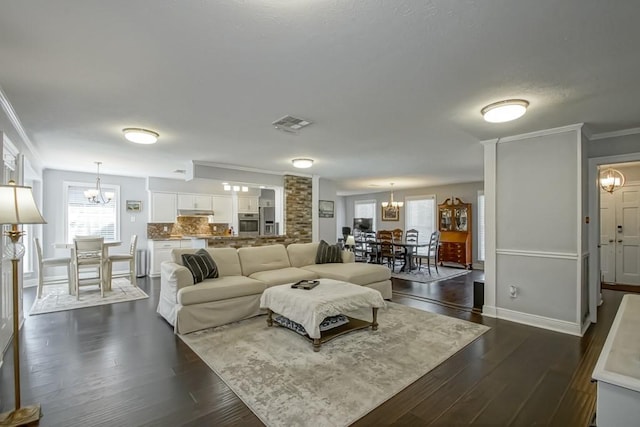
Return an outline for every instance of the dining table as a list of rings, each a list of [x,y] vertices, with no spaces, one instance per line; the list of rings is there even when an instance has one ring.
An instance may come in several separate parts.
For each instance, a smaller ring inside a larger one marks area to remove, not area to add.
[[[387,241],[383,242],[377,239],[367,241],[368,244],[374,246],[381,246],[383,243],[390,244],[394,247],[399,247],[403,249],[403,264],[399,272],[409,272],[416,269],[417,267],[413,260],[415,252],[419,248],[427,247],[430,245],[427,243],[409,242],[403,241],[397,242],[395,241],[391,243]],[[379,255],[380,250],[376,251]]]
[[[123,243],[120,241],[103,241],[103,247],[102,254],[103,262],[101,267],[103,272],[107,270],[106,269],[107,261],[110,247],[120,246]],[[74,242],[71,243],[54,243],[53,246],[56,249],[69,249],[71,252],[71,259],[75,258],[73,254]],[[102,280],[102,285],[105,291],[111,291],[111,282],[103,273]]]

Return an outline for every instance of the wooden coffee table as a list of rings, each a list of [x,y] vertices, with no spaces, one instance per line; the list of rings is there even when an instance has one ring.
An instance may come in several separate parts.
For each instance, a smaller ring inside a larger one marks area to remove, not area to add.
[[[378,329],[377,316],[378,308],[384,307],[385,303],[379,291],[362,286],[330,279],[319,279],[320,284],[312,290],[292,289],[290,284],[271,287],[265,290],[261,298],[260,307],[268,310],[267,324],[270,328],[273,324],[273,313],[277,313],[303,326],[307,333],[306,337],[313,342],[313,351],[319,351],[321,344],[345,333],[370,327],[374,331]],[[321,332],[319,326],[326,317],[339,315],[360,308],[372,308],[372,322],[348,317],[349,323]]]

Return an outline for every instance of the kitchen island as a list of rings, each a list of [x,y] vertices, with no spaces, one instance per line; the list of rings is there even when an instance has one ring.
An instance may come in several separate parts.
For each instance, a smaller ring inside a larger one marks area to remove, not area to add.
[[[238,248],[243,247],[262,246],[274,244],[284,244],[285,246],[291,243],[296,243],[301,242],[300,239],[294,238],[284,235],[264,235],[247,237],[237,236],[196,235],[192,236],[185,235],[181,237],[187,239],[191,239],[193,248],[218,247],[231,247]]]
[[[274,244],[282,244],[286,246],[292,243],[304,243],[308,242],[295,237],[283,235],[268,235],[247,237],[220,235],[197,234],[191,235],[172,235],[168,234],[164,235],[157,234],[152,236],[148,236],[148,246],[150,253],[150,270],[149,275],[157,278],[160,274],[160,264],[164,261],[170,260],[170,253],[172,249],[181,248],[200,248],[231,247],[236,248],[258,246],[262,246]]]

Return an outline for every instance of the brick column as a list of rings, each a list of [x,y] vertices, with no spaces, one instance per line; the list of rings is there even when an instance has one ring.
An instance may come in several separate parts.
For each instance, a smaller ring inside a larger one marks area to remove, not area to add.
[[[303,243],[312,241],[312,179],[305,177],[286,175],[284,176],[285,216],[285,225],[288,237]]]

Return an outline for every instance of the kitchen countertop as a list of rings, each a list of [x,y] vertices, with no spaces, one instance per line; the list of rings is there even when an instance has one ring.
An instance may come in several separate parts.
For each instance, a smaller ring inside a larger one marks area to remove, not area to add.
[[[250,240],[258,238],[282,238],[287,236],[281,235],[268,235],[248,236],[226,235],[187,235],[177,236],[173,236],[165,237],[159,237],[148,239],[151,240],[175,240],[198,239],[204,239],[221,240],[226,239],[241,240],[243,239]]]

